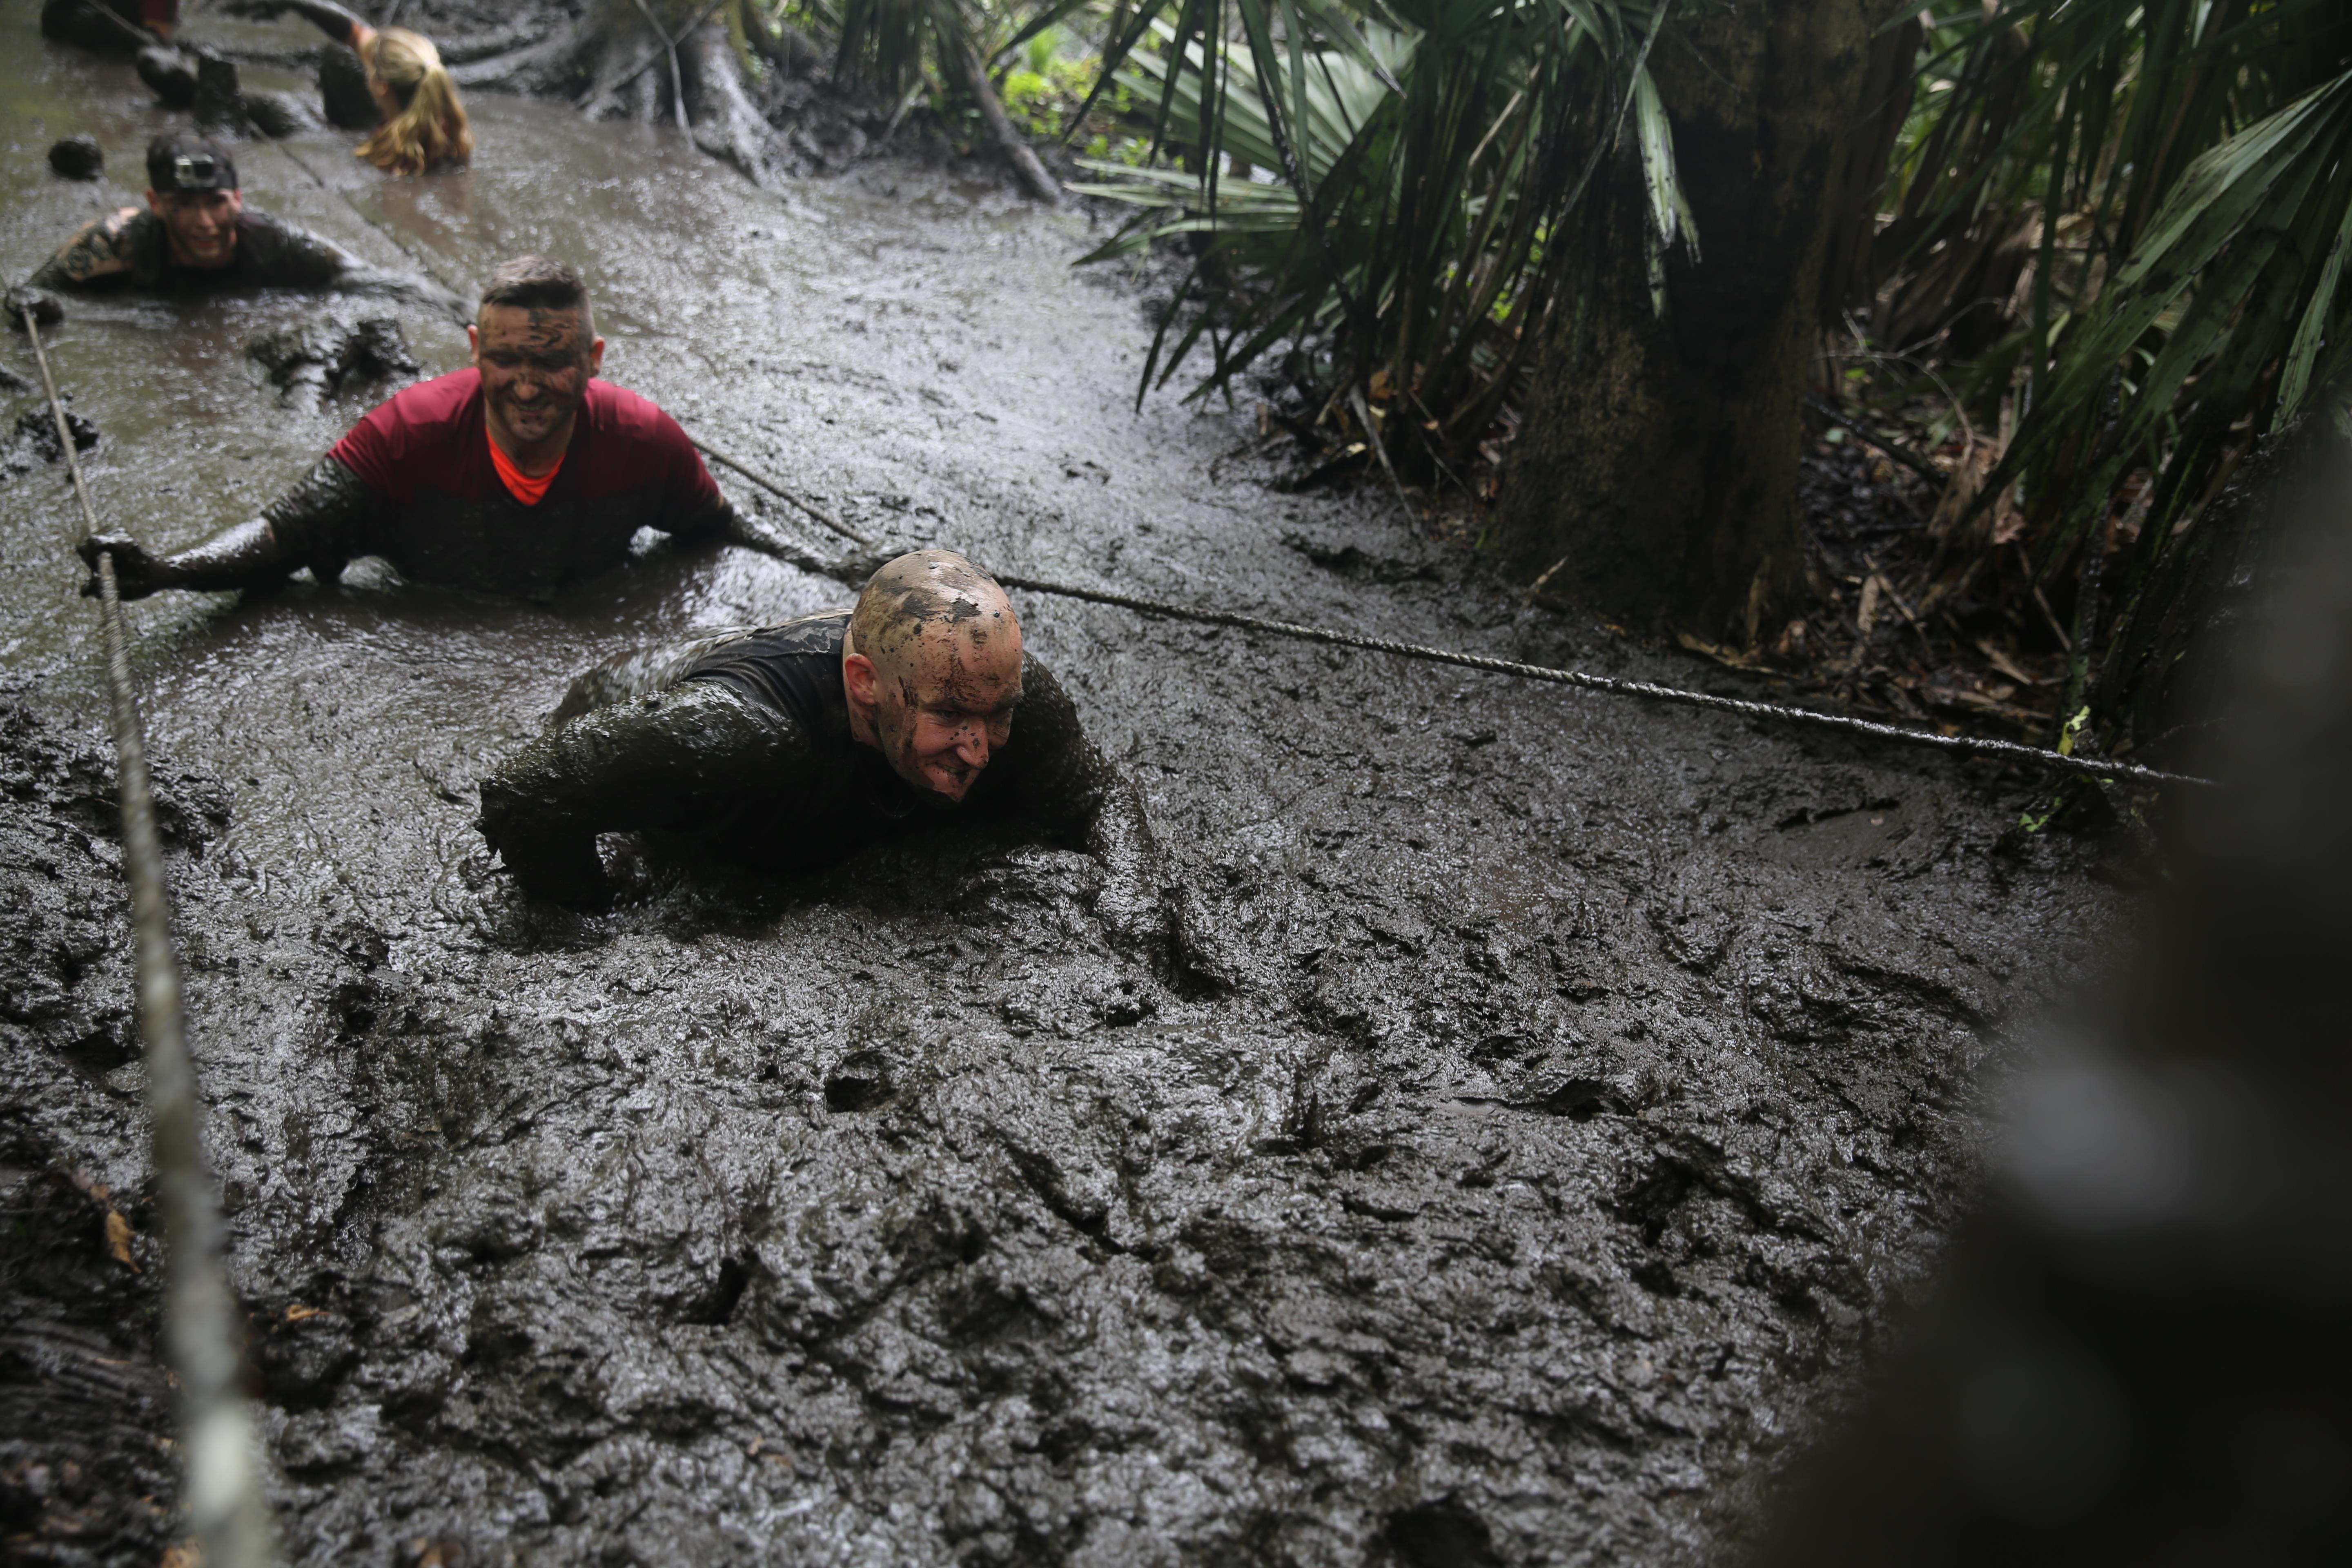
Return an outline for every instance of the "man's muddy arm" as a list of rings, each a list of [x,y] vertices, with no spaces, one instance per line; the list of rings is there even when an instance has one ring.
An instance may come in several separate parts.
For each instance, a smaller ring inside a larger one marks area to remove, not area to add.
[[[729,505],[725,518],[711,531],[721,542],[775,558],[807,574],[824,577],[861,589],[887,557],[877,550],[860,545],[839,556],[824,557],[799,544]]]
[[[462,297],[438,282],[424,277],[353,260],[339,269],[326,286],[338,292],[393,299],[420,305],[460,325],[472,321],[475,312]]]
[[[320,0],[226,0],[221,8],[230,15],[265,20],[273,19],[289,11],[312,23],[331,38],[356,48],[374,32],[364,21],[343,6]]]
[[[520,883],[533,893],[572,902],[599,902],[606,890],[594,841],[600,833],[686,828],[709,823],[756,797],[786,795],[805,773],[810,748],[791,719],[754,706],[726,688],[706,681],[688,681],[645,698],[585,712],[524,746],[481,783],[479,830]]]
[[[100,278],[128,270],[133,263],[128,228],[139,209],[126,207],[112,215],[93,221],[83,227],[26,280],[29,287],[50,289],[76,288]]]
[[[364,528],[374,503],[373,494],[353,473],[331,459],[322,459],[301,482],[257,518],[229,527],[191,549],[158,559],[124,535],[100,535],[84,542],[79,551],[94,573],[81,592],[97,595],[96,558],[100,550],[112,552],[121,597],[134,600],[162,590],[228,591],[268,584],[308,565],[322,583],[333,581],[352,555],[365,552]]]
[[[1165,939],[1171,928],[1163,863],[1140,792],[1124,773],[1097,757],[1104,777],[1097,784],[1095,809],[1087,827],[1087,848],[1106,868],[1106,881],[1094,907],[1113,934],[1133,942],[1150,944]]]

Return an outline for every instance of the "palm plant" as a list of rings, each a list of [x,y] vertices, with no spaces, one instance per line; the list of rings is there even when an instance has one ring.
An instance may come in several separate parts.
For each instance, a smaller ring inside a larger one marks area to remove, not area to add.
[[[2005,0],[1931,29],[1924,69],[1929,101],[1896,157],[1897,213],[1884,239],[1911,260],[1983,250],[2002,236],[2033,236],[2030,280],[2015,328],[1979,356],[1968,377],[1981,393],[2009,388],[2022,415],[1982,500],[2020,482],[2039,575],[2074,557],[2082,569],[2064,715],[2076,715],[2089,692],[2107,525],[2126,488],[2139,542],[2127,559],[2106,682],[2111,713],[2131,699],[2124,688],[2154,671],[2147,656],[2162,624],[2195,610],[2200,577],[2225,571],[2232,550],[2176,544],[2253,443],[2298,416],[2347,370],[2352,349],[2352,290],[2343,286],[2352,216],[2352,10],[2336,0]]]
[[[1088,260],[1131,254],[1167,236],[1195,236],[1193,265],[1163,319],[1138,392],[1167,381],[1204,338],[1213,361],[1195,395],[1221,388],[1284,341],[1318,343],[1326,357],[1317,388],[1333,401],[1349,393],[1400,408],[1432,456],[1480,437],[1513,390],[1562,294],[1570,217],[1599,162],[1629,129],[1653,196],[1652,252],[1696,237],[1675,177],[1671,135],[1645,64],[1672,0],[1375,0],[1344,8],[1329,0],[1141,0],[1105,47],[1106,71],[1153,108],[1158,167],[1087,163],[1109,180],[1078,188],[1139,206],[1139,216]]]
[[[2352,334],[2352,291],[2343,288],[2346,248],[2352,241],[2352,10],[2336,0],[2153,0],[2129,6],[2092,0],[2007,0],[1937,30],[1923,72],[1938,90],[1896,163],[1903,195],[1889,236],[1914,255],[2000,233],[2038,229],[2028,305],[2019,328],[1979,360],[1979,384],[2018,384],[2025,413],[1989,493],[2023,475],[2044,566],[2069,555],[2129,472],[2148,470],[2142,538],[2153,553],[2198,507],[2249,442],[2294,416],[2344,366]]]

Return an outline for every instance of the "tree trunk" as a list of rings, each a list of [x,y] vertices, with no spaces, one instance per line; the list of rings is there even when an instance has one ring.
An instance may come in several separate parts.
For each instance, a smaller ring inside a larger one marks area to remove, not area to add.
[[[1612,155],[1575,220],[1581,273],[1551,322],[1500,517],[1503,549],[1517,568],[1532,574],[1564,561],[1552,584],[1597,608],[1642,623],[1753,641],[1763,624],[1794,601],[1803,580],[1797,487],[1801,410],[1831,231],[1852,200],[1847,141],[1870,116],[1862,96],[1875,29],[1894,9],[1890,0],[1734,0],[1677,26],[1652,56],[1704,258],[1696,263],[1679,248],[1664,262],[1665,311],[1654,310],[1647,262],[1647,216],[1630,144]]]
[[[981,111],[999,146],[1011,163],[1020,182],[1032,196],[1050,206],[1059,205],[1062,191],[1032,148],[1013,124],[985,68],[966,40],[942,37],[939,40],[947,65],[954,70]]]
[[[731,165],[756,184],[768,188],[776,184],[777,138],[746,92],[730,41],[722,25],[709,22],[677,46],[688,78],[688,104],[692,115],[694,142],[702,151]]]

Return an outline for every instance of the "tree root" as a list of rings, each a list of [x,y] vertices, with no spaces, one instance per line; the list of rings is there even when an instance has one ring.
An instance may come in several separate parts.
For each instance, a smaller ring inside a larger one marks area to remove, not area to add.
[[[955,51],[949,63],[960,77],[963,87],[976,102],[993,136],[1028,193],[1049,206],[1058,206],[1063,193],[1033,150],[1013,124],[982,65],[967,44]]]
[[[774,184],[780,160],[779,137],[753,103],[740,74],[740,66],[725,30],[714,22],[706,25],[678,44],[680,63],[688,76],[687,103],[692,123],[691,134],[697,147],[731,165],[763,188]]]
[[[905,115],[845,94],[828,81],[830,51],[789,24],[769,22],[744,7],[743,37],[768,72],[751,82],[729,34],[730,9],[674,8],[680,16],[704,18],[676,40],[677,88],[656,16],[625,2],[592,6],[576,20],[542,3],[522,16],[483,5],[477,28],[441,45],[460,87],[572,100],[587,118],[681,122],[696,146],[765,188],[809,173],[837,173],[892,139]],[[1062,190],[1011,120],[980,61],[967,47],[944,67],[979,105],[992,139],[1029,195],[1058,205]],[[645,70],[649,50],[657,54],[653,68]]]

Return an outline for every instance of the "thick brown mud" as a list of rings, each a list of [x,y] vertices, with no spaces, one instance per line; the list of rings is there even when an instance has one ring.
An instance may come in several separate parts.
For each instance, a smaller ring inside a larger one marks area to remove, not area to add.
[[[1102,744],[1145,788],[1181,898],[1191,961],[1166,972],[1106,939],[1084,856],[945,831],[878,847],[830,871],[750,884],[642,866],[634,901],[590,918],[521,900],[473,832],[474,784],[597,658],[704,626],[781,620],[843,593],[761,556],[651,552],[625,574],[541,606],[409,588],[357,567],[342,590],[141,603],[139,670],[176,813],[174,875],[195,1042],[289,1561],[523,1563],[1645,1563],[1696,1561],[1738,1529],[1756,1481],[1849,1385],[1859,1353],[1958,1215],[1974,1165],[1978,1075],[2018,1019],[2088,954],[2112,898],[2052,850],[1992,855],[2019,803],[1956,764],[1031,597],[1024,624]],[[1562,623],[1408,535],[1389,502],[1285,496],[1212,461],[1250,437],[1250,417],[1131,396],[1149,328],[1118,280],[1071,275],[1087,220],[898,164],[766,195],[665,132],[484,97],[472,171],[386,182],[322,132],[291,148],[459,287],[527,247],[575,259],[596,285],[609,375],[894,541],[953,545],[998,568],[1687,683],[1724,678]],[[95,651],[60,468],[37,458],[0,486],[0,649],[14,691],[0,737],[6,976],[0,1094],[0,1523],[25,1561],[152,1563],[169,1536],[169,1402],[153,1362],[156,1269]],[[245,345],[352,308],[266,295],[209,303],[72,302],[52,352],[102,440],[85,458],[108,520],[172,547],[247,515],[299,474],[381,384],[287,407]],[[163,112],[123,64],[43,47],[26,7],[0,19],[10,276],[106,205]],[[246,152],[247,197],[392,266],[404,255],[275,145]],[[106,146],[107,180],[54,180],[41,150],[83,130]],[[456,329],[413,313],[401,325],[428,371],[460,363]]]

